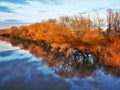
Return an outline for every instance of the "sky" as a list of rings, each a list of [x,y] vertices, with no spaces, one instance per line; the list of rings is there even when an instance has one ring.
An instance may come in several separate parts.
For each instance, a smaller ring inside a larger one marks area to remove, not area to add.
[[[51,18],[59,18],[61,16],[69,16],[81,14],[86,14],[93,13],[95,11],[100,12],[103,16],[105,12],[105,11],[110,8],[114,10],[120,11],[120,0],[0,0],[0,28],[4,28],[9,27],[14,25],[18,26],[22,24],[28,24],[32,23],[39,22],[42,20],[45,20]]]

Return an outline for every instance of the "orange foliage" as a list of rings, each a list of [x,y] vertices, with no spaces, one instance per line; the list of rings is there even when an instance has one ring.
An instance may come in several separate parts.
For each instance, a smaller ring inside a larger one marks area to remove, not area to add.
[[[103,64],[115,66],[116,65],[120,65],[120,33],[118,29],[113,31],[107,32],[102,30],[99,26],[99,24],[97,27],[95,26],[90,18],[86,18],[82,16],[75,16],[73,17],[62,17],[58,20],[54,19],[50,19],[46,21],[43,21],[39,23],[32,24],[28,26],[21,26],[17,28],[18,27],[12,27],[8,29],[0,31],[0,35],[5,34],[9,34],[9,35],[18,37],[29,40],[41,42],[45,42],[51,45],[53,51],[60,47],[61,51],[65,51],[66,48],[67,50],[68,48],[68,52],[72,52],[72,50],[69,50],[71,48],[76,48],[81,51],[85,53],[94,53],[100,60],[106,62]],[[35,50],[37,50],[36,48]]]

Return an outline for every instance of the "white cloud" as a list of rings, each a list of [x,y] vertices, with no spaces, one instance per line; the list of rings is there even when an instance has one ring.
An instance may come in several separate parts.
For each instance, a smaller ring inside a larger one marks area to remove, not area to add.
[[[119,5],[120,1],[118,0],[103,0],[105,1],[101,0],[102,1],[94,0],[90,0],[92,1],[86,0],[65,0],[61,2],[59,1],[61,0],[55,0],[60,2],[60,4],[51,4],[52,0],[46,0],[50,2],[47,4],[39,2],[34,0],[30,0],[29,2],[30,3],[26,5],[18,4],[11,4],[13,3],[9,4],[4,2],[3,4],[2,2],[2,5],[11,7],[11,9],[13,9],[15,13],[6,13],[0,12],[1,15],[0,20],[1,22],[1,20],[12,19],[21,20],[25,22],[30,22],[30,23],[34,22],[38,22],[45,19],[52,18],[58,18],[59,16],[66,15],[74,15],[82,12],[91,13],[93,9],[94,9],[98,10],[97,9],[101,11],[107,8],[119,9],[120,7]],[[98,8],[102,8],[101,10]],[[42,12],[39,11],[44,11]]]

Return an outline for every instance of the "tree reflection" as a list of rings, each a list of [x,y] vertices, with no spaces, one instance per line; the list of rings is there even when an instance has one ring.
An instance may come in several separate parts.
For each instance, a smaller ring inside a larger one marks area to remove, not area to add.
[[[94,72],[96,70],[101,67],[97,61],[97,60],[94,55],[86,53],[83,53],[79,51],[76,51],[76,53],[66,56],[66,54],[58,51],[56,52],[51,51],[51,50],[50,46],[45,43],[41,43],[33,41],[28,40],[24,40],[20,38],[16,37],[12,37],[14,38],[6,38],[6,40],[12,44],[14,46],[18,46],[23,49],[28,50],[34,55],[38,57],[42,58],[42,62],[48,66],[48,67],[52,69],[58,74],[64,77],[66,77],[73,78],[71,77],[76,76],[81,78],[91,76]],[[118,69],[111,67],[104,67],[104,71],[108,74],[110,73],[118,77],[120,76],[120,69]]]

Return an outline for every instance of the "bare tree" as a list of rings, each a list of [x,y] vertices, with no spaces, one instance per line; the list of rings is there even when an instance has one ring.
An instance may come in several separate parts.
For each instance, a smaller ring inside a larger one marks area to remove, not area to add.
[[[112,10],[113,9],[108,9],[107,19],[108,27],[107,31],[109,32],[113,31],[117,32],[115,31],[120,31],[120,13]]]

